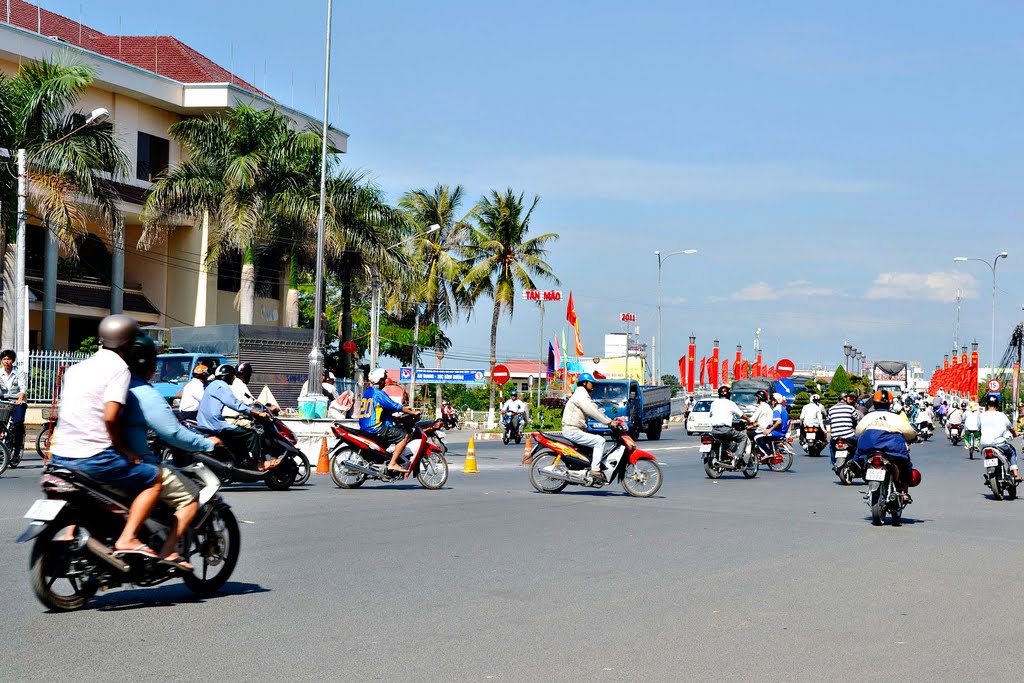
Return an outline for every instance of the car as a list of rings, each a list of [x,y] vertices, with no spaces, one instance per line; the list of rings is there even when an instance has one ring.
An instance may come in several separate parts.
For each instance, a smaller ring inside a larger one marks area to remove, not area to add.
[[[692,435],[696,433],[711,432],[710,415],[711,404],[713,399],[700,399],[695,402],[688,415],[686,420],[685,427],[687,435]]]

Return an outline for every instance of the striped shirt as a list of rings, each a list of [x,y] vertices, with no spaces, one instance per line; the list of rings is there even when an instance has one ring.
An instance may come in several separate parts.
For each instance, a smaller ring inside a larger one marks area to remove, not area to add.
[[[856,424],[860,420],[861,416],[859,412],[852,406],[842,402],[834,405],[828,412],[828,418],[830,425],[830,436],[833,438],[849,438],[854,437]]]

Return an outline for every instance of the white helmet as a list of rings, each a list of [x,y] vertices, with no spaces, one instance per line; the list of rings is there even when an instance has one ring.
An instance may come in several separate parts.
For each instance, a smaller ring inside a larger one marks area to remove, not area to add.
[[[816,403],[820,402],[820,395],[816,394],[813,394],[810,398],[812,402]]]
[[[376,384],[386,378],[387,374],[385,369],[379,367],[374,369],[369,373],[368,377],[369,383]]]
[[[785,399],[783,395],[780,393],[775,392],[777,393],[773,393],[773,399],[778,403],[783,403]]]

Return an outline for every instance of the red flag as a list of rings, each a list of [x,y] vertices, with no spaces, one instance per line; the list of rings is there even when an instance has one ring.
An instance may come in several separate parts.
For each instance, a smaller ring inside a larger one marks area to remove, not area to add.
[[[700,365],[700,382],[699,382],[701,386],[705,385],[705,373],[707,362],[707,357],[702,357]]]
[[[567,312],[567,320],[572,326],[574,330],[575,354],[578,357],[585,355],[580,335],[578,320],[575,309],[572,293],[571,290],[568,297]],[[627,346],[628,344],[628,334],[627,336]],[[628,357],[628,348],[627,355]]]
[[[684,357],[679,358],[678,363],[680,378],[680,385],[685,388],[687,384],[686,365],[686,361],[687,359],[685,355]]]
[[[750,363],[745,360],[742,362],[741,373],[740,377],[745,378],[749,377]]]
[[[729,384],[729,360],[722,360],[722,384]]]
[[[712,388],[717,389],[719,384],[719,368],[717,352],[717,346],[712,355],[708,360],[708,378]]]

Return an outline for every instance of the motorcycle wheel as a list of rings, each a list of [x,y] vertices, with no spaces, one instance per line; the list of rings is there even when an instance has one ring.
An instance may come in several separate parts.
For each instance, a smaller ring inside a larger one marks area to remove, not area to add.
[[[292,486],[295,482],[298,474],[298,469],[295,461],[286,459],[276,466],[265,479],[265,483],[271,490],[280,491],[286,490]]]
[[[988,482],[993,494],[995,500],[1000,501],[1004,499],[1001,480],[1001,473],[998,469],[993,475],[989,476]]]
[[[50,441],[51,429],[49,425],[41,430],[36,439],[36,451],[40,458],[45,458],[47,452],[50,446]]]
[[[214,510],[203,527],[191,534],[190,547],[183,554],[194,567],[193,573],[184,575],[183,580],[187,587],[195,594],[204,596],[212,594],[224,586],[236,566],[240,552],[240,531],[238,523],[230,508],[222,507]],[[211,577],[211,570],[215,571]]]
[[[872,524],[876,526],[880,526],[884,523],[885,515],[885,502],[881,486],[875,485],[869,492],[869,504],[871,512]]]
[[[891,516],[891,522],[892,526],[896,527],[901,526],[902,522],[902,517],[903,507],[899,503],[895,503],[890,512]]]
[[[349,449],[342,449],[331,458],[330,463],[330,472],[332,479],[337,487],[348,489],[355,489],[362,485],[367,479],[367,475],[345,468],[343,462],[347,460],[351,460],[356,464],[364,466],[368,463]]]
[[[711,465],[709,458],[704,458],[704,469],[708,477],[712,479],[719,479],[722,475],[722,471],[715,468]]]
[[[9,450],[2,444],[0,444],[0,475],[2,475],[7,469],[10,464],[10,459],[11,455]]]
[[[439,453],[432,453],[421,460],[419,464],[419,470],[417,474],[417,478],[421,485],[426,488],[432,490],[437,490],[442,488],[445,484],[448,478],[449,470],[445,457]]]
[[[770,458],[768,465],[771,470],[775,472],[784,472],[790,469],[793,463],[793,454],[788,448],[783,448],[781,453],[783,462],[775,463]],[[820,453],[814,455],[820,455]]]
[[[554,454],[548,451],[537,454],[530,467],[529,474],[530,482],[537,491],[550,494],[557,493],[563,490],[568,484],[568,482],[546,476],[540,469],[551,466],[555,460]],[[564,471],[566,466],[560,463],[559,467]]]
[[[663,482],[663,472],[659,464],[655,460],[642,459],[633,464],[626,466],[622,480],[622,486],[627,493],[634,497],[647,498],[656,494]]]
[[[295,461],[297,472],[293,485],[298,486],[302,486],[309,480],[312,471],[310,463],[307,457],[302,453],[293,454],[292,458]]]
[[[515,442],[517,445],[521,444],[522,440],[522,434],[517,434],[515,438]]]
[[[753,457],[753,463],[742,470],[741,471],[744,477],[748,479],[751,479],[757,476],[759,469],[760,461],[759,463],[759,458],[751,456]],[[792,457],[790,454],[790,458]]]
[[[504,445],[508,445],[509,441],[509,436],[507,431],[503,433],[502,440]]]
[[[1007,500],[1015,500],[1017,496],[1017,486],[1013,485],[1007,485],[1005,492],[1005,496]]]
[[[72,549],[72,542],[54,540],[57,535],[64,533],[64,529],[72,525],[85,529],[81,520],[64,517],[57,522],[51,523],[35,541],[30,559],[30,579],[33,592],[39,601],[50,610],[63,612],[78,610],[84,606],[95,594],[99,587],[94,575],[88,575],[83,579],[65,576],[77,552]]]
[[[838,476],[842,484],[848,486],[853,484],[855,478],[855,474],[852,469],[844,465],[839,471]]]

